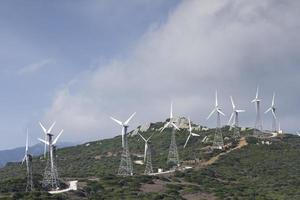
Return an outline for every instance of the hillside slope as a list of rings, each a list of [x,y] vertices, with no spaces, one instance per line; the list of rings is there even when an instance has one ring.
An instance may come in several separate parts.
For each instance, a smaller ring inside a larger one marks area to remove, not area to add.
[[[45,193],[38,193],[24,194],[25,182],[25,167],[21,167],[19,163],[10,163],[0,171],[0,192],[5,196],[15,195],[14,198],[34,199],[36,197],[47,196],[47,199],[126,199],[249,199],[300,199],[300,173],[299,169],[300,157],[300,137],[286,134],[279,137],[263,139],[259,139],[252,137],[251,131],[245,131],[241,133],[246,139],[247,145],[231,150],[238,146],[239,141],[234,141],[231,137],[232,133],[226,126],[223,131],[226,144],[232,143],[229,149],[209,151],[207,146],[211,145],[214,129],[206,131],[193,131],[200,134],[200,138],[192,137],[186,149],[182,148],[188,134],[186,128],[176,133],[179,155],[183,165],[193,166],[193,169],[182,172],[178,171],[172,175],[157,177],[142,176],[144,165],[134,164],[135,176],[125,178],[116,176],[119,164],[121,149],[121,137],[92,142],[85,144],[61,149],[57,151],[57,158],[60,177],[64,180],[79,179],[79,191],[56,196],[50,196]],[[169,128],[163,133],[158,133],[163,123],[155,123],[142,135],[149,136],[155,132],[152,141],[152,157],[154,169],[161,168],[168,169],[167,158],[171,135]],[[141,160],[144,149],[144,143],[137,135],[131,134],[128,140],[133,161]],[[43,173],[45,161],[39,157],[35,157],[33,166],[37,187]],[[205,135],[209,138],[207,143],[200,142]],[[261,141],[270,141],[270,145],[263,145]],[[215,162],[207,163],[207,161],[216,157]]]

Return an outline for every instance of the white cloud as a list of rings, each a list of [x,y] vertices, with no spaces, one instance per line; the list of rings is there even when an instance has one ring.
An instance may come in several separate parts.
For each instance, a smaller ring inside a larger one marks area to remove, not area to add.
[[[134,51],[125,59],[112,60],[110,64],[102,66],[79,79],[74,81],[57,94],[52,105],[47,112],[45,118],[49,120],[58,119],[72,138],[88,140],[109,137],[119,132],[120,128],[109,119],[110,114],[124,121],[133,111],[137,111],[136,119],[133,120],[133,127],[142,122],[163,120],[168,117],[170,99],[174,99],[175,111],[178,115],[190,115],[195,122],[207,123],[204,120],[212,106],[214,91],[217,87],[220,91],[220,103],[225,106],[225,111],[230,112],[230,104],[228,96],[233,93],[242,108],[249,110],[240,121],[244,124],[251,125],[253,121],[253,106],[249,102],[255,92],[256,83],[260,83],[269,100],[273,89],[279,91],[282,102],[290,98],[288,93],[282,85],[291,89],[296,89],[298,84],[299,70],[294,67],[300,64],[299,57],[300,43],[299,22],[294,19],[299,19],[300,15],[297,9],[300,5],[300,2],[292,1],[262,0],[246,1],[224,0],[192,0],[183,2],[170,15],[166,23],[155,25],[140,39]],[[290,82],[286,82],[286,77],[289,77]],[[281,115],[288,115],[283,111]],[[209,122],[210,126],[215,123]]]
[[[48,66],[52,64],[55,64],[55,60],[51,59],[45,59],[37,62],[24,67],[18,70],[18,74],[22,75],[25,74],[30,74],[35,73]]]

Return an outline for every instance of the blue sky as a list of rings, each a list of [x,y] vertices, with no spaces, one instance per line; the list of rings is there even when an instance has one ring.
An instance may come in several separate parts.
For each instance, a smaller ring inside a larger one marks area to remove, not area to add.
[[[213,106],[215,89],[219,91],[219,103],[227,116],[222,118],[222,124],[226,124],[232,109],[229,96],[233,95],[237,105],[247,111],[240,115],[240,125],[253,127],[255,116],[254,105],[249,102],[254,98],[257,85],[260,86],[261,107],[263,112],[270,106],[273,92],[276,92],[276,103],[278,119],[284,131],[294,132],[300,129],[298,125],[300,94],[300,30],[299,1],[289,0],[257,0],[247,1],[225,0],[190,0],[186,1],[172,0],[149,0],[47,1],[0,1],[0,121],[0,131],[2,135],[0,150],[23,145],[25,140],[25,129],[29,127],[31,143],[37,143],[36,137],[43,137],[38,124],[40,120],[47,126],[57,120],[54,134],[64,129],[61,141],[80,142],[112,137],[119,134],[121,130],[109,117],[125,120],[136,110],[137,114],[130,125],[131,129],[148,122],[164,121],[168,117],[170,101],[174,102],[174,116],[190,116],[193,122],[211,127],[215,126],[215,118],[205,121]],[[264,129],[271,129],[271,115],[262,114]]]
[[[1,93],[0,102],[1,120],[0,131],[3,135],[0,149],[23,145],[24,130],[27,126],[34,131],[32,138],[34,143],[35,135],[39,137],[37,123],[43,116],[46,108],[50,106],[55,92],[81,73],[109,60],[113,57],[124,57],[143,33],[154,23],[166,20],[169,12],[178,4],[178,0],[165,1],[161,0],[153,1],[140,1],[136,0],[122,1],[113,0],[91,1],[69,1],[0,1],[0,8],[0,89]]]

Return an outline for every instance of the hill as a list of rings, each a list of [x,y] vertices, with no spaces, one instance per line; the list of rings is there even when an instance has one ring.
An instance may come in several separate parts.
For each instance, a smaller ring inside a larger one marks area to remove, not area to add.
[[[269,137],[260,139],[253,137],[251,129],[242,132],[242,140],[236,141],[231,137],[232,133],[227,126],[222,129],[226,144],[229,144],[227,149],[210,151],[208,147],[212,144],[215,129],[201,130],[195,125],[194,132],[201,134],[200,138],[193,137],[185,149],[183,148],[188,132],[185,128],[177,132],[176,136],[179,154],[183,166],[190,166],[194,168],[184,171],[178,170],[174,173],[163,176],[153,177],[142,175],[145,165],[133,164],[135,176],[126,178],[115,176],[119,165],[121,150],[121,137],[97,141],[71,147],[64,148],[57,150],[57,158],[60,177],[64,180],[79,180],[79,190],[60,195],[50,195],[44,192],[24,193],[26,181],[25,176],[25,167],[21,167],[19,163],[8,163],[4,168],[0,169],[0,192],[3,197],[14,199],[36,199],[40,198],[53,199],[300,199],[300,173],[299,169],[300,157],[300,137],[283,133],[280,137]],[[171,134],[169,128],[163,133],[158,132],[164,123],[158,122],[150,125],[142,134],[147,137],[154,133],[152,140],[152,155],[153,165],[155,172],[159,168],[167,169],[171,167],[166,163]],[[141,160],[144,149],[144,144],[134,130],[129,136],[129,146],[133,161]],[[33,166],[36,186],[39,191],[41,176],[44,169],[45,161],[39,157],[34,157]],[[204,143],[200,142],[204,136],[208,136],[208,141]]]
[[[16,148],[7,150],[1,150],[0,153],[0,168],[4,166],[9,162],[16,162],[22,160],[24,156],[25,147],[20,147]],[[37,156],[43,153],[44,151],[44,145],[40,144],[36,144],[36,145],[29,147],[29,150],[33,156]],[[58,148],[60,148],[72,146],[75,144],[73,143],[68,143],[64,142],[58,144]]]

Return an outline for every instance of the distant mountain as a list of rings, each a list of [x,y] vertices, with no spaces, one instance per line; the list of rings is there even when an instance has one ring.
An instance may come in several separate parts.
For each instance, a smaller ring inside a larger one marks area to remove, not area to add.
[[[1,150],[0,153],[0,168],[5,166],[8,162],[17,162],[23,159],[24,155],[25,147],[20,147],[16,148],[7,150]],[[33,156],[37,156],[43,154],[44,150],[44,145],[40,144],[36,144],[36,145],[29,147],[29,151]],[[66,142],[61,142],[63,143],[58,143],[58,148],[61,148],[73,146],[75,145],[74,143]]]

